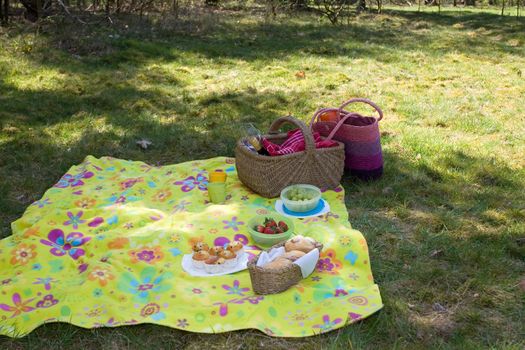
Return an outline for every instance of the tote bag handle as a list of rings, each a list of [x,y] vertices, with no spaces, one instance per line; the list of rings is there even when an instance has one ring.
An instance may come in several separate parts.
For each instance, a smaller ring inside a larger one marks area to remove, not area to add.
[[[354,98],[349,100],[342,104],[339,108],[338,117],[340,116],[342,112],[344,112],[343,108],[352,103],[359,102],[361,102],[367,104],[371,106],[378,112],[379,116],[380,117],[376,120],[378,121],[382,120],[383,116],[383,113],[379,106],[378,106],[373,102],[367,99],[363,98]]]

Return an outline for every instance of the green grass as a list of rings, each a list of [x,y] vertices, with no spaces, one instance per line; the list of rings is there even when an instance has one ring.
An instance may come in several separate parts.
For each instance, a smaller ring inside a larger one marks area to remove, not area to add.
[[[525,248],[515,240],[525,235],[525,21],[488,12],[446,10],[441,13],[387,9],[383,15],[362,15],[336,27],[308,15],[267,21],[258,14],[232,11],[218,15],[208,14],[199,22],[165,20],[150,26],[136,20],[115,18],[115,24],[86,27],[46,25],[36,35],[15,25],[0,35],[0,237],[9,236],[11,223],[72,165],[81,162],[86,155],[105,155],[165,164],[220,155],[232,155],[240,121],[254,121],[263,131],[277,117],[290,112],[306,121],[319,106],[335,106],[352,96],[369,97],[383,107],[386,115],[381,125],[386,175],[378,182],[364,183],[349,177],[343,178],[351,223],[367,237],[375,279],[380,286],[385,305],[381,312],[362,322],[322,336],[294,340],[274,339],[253,330],[219,335],[199,335],[153,325],[87,330],[64,324],[48,324],[17,341],[0,336],[0,348],[185,348],[189,349],[240,348],[297,349],[405,348],[520,349],[525,345],[525,298],[517,283],[525,276]],[[152,148],[142,152],[134,143],[143,136],[155,142]],[[305,71],[305,79],[295,78],[298,71]],[[436,302],[446,310],[436,311]]]

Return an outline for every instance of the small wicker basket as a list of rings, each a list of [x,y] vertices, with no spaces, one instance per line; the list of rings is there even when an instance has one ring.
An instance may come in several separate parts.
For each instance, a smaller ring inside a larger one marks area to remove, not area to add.
[[[247,265],[251,280],[253,292],[260,295],[274,294],[282,292],[301,281],[303,278],[300,267],[295,264],[293,264],[278,271],[274,270],[269,270],[256,266],[259,257],[258,256],[247,263]],[[268,252],[272,249],[284,246],[285,241],[281,242],[282,243],[277,244],[266,250]],[[323,245],[317,242],[316,243],[316,248],[321,252]]]
[[[235,151],[237,173],[241,182],[255,192],[267,198],[277,197],[283,188],[293,184],[310,184],[323,189],[333,189],[339,185],[343,173],[345,153],[343,143],[337,142],[337,146],[326,148],[316,148],[312,131],[301,121],[292,117],[282,117],[275,120],[269,129],[269,133],[263,136],[272,142],[280,144],[287,139],[287,133],[278,133],[282,124],[289,123],[301,129],[305,140],[305,150],[291,154],[276,156],[265,156],[251,151],[243,145],[242,140],[238,141]]]

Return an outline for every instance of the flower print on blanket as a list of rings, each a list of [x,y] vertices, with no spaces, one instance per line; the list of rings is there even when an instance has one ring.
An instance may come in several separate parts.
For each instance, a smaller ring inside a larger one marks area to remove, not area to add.
[[[234,165],[235,159],[222,157],[167,166],[150,166],[143,163],[104,157],[99,159],[89,156],[81,165],[73,167],[17,220],[12,224],[13,236],[0,241],[0,334],[18,338],[47,322],[67,322],[86,328],[109,327],[153,323],[193,332],[214,333],[253,328],[273,337],[302,337],[328,332],[366,318],[383,307],[378,287],[373,281],[366,242],[360,232],[352,229],[347,219],[343,187],[323,192],[323,198],[330,203],[331,215],[295,222],[296,233],[311,237],[323,243],[324,247],[314,273],[285,292],[264,296],[254,294],[248,271],[210,278],[190,277],[181,268],[182,255],[190,253],[193,242],[203,241],[210,245],[226,246],[233,241],[240,241],[251,258],[262,250],[251,239],[246,224],[256,215],[273,215],[273,201],[254,194],[239,182]],[[216,169],[228,172],[228,202],[222,206],[207,202],[207,173]]]
[[[73,232],[69,234],[65,237],[63,231],[59,229],[56,229],[49,232],[47,239],[41,239],[40,242],[45,245],[53,247],[51,248],[50,253],[56,256],[61,256],[68,255],[72,258],[76,260],[81,256],[85,254],[85,250],[80,247],[90,240],[90,237],[84,237],[83,233],[77,232]]]
[[[195,188],[197,188],[202,191],[206,191],[207,190],[207,186],[208,180],[204,173],[200,172],[202,173],[199,173],[195,176],[190,176],[181,181],[177,181],[173,184],[181,186],[181,190],[184,192],[189,192],[193,190]]]

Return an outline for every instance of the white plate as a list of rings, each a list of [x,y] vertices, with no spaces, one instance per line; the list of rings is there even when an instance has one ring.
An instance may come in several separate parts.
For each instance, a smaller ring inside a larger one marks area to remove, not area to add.
[[[187,254],[183,256],[181,265],[186,272],[193,276],[200,277],[204,277],[219,276],[233,273],[247,269],[248,255],[245,251],[243,254],[238,257],[238,260],[236,265],[229,267],[225,267],[225,270],[220,273],[211,274],[213,273],[207,273],[205,270],[197,269],[193,266],[192,258],[192,254]]]
[[[324,202],[324,206],[323,209],[316,213],[309,215],[299,216],[301,215],[289,215],[283,211],[283,204],[282,200],[278,199],[275,203],[275,209],[278,213],[287,217],[293,218],[297,218],[301,219],[305,218],[316,217],[327,213],[330,211],[330,207],[327,201],[323,199],[320,199]]]

